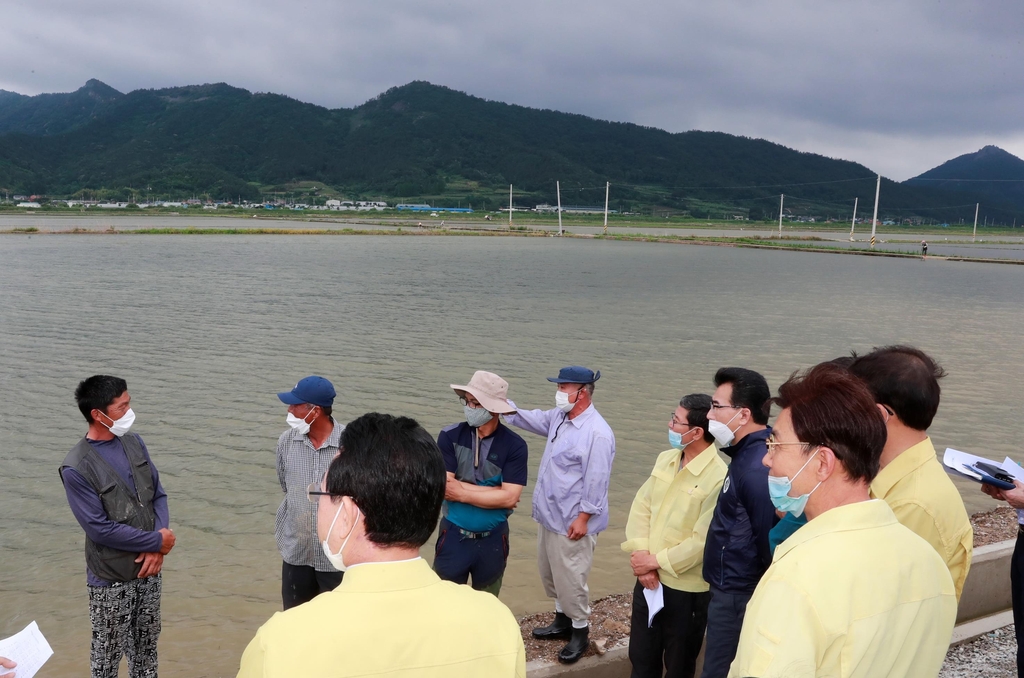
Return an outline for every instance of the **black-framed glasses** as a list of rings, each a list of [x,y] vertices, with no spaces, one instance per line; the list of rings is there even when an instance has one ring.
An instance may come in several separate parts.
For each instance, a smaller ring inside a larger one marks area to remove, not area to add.
[[[715,403],[713,400],[710,407],[715,410],[726,409],[744,409],[740,406],[734,406],[730,404],[723,404]]]
[[[310,504],[318,504],[319,496],[342,496],[320,490],[321,482],[314,481],[307,486],[306,493],[307,499]]]
[[[694,428],[686,421],[682,421],[677,419],[674,413],[670,420],[670,427],[679,427]]]
[[[470,401],[464,396],[460,396],[459,399],[462,405],[470,407],[476,409],[482,408],[483,407],[481,403],[474,401]]]

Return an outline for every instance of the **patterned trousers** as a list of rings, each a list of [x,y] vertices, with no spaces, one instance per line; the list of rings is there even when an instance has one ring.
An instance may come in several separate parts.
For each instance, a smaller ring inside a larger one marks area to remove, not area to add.
[[[158,575],[103,587],[88,586],[90,619],[92,627],[91,658],[91,678],[117,678],[119,665],[122,655],[127,657],[130,678],[157,678],[157,641],[161,630],[160,601],[163,576]]]

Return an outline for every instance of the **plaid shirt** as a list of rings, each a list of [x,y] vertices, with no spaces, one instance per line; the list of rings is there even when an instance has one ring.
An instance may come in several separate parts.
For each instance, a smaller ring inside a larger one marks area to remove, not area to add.
[[[339,449],[340,437],[344,426],[332,419],[335,427],[319,449],[314,449],[307,434],[299,435],[294,429],[289,429],[280,436],[277,447],[276,459],[278,477],[285,496],[276,514],[275,536],[278,548],[284,561],[292,565],[315,567],[317,571],[336,572],[324,554],[317,533],[317,505],[309,503],[306,492],[308,485],[321,480]]]

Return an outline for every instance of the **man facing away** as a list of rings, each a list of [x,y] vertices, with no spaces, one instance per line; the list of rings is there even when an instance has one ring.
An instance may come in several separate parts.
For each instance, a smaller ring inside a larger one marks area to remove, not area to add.
[[[160,607],[163,559],[175,545],[175,536],[169,528],[167,498],[142,437],[129,432],[135,418],[125,380],[113,376],[96,375],[81,381],[75,392],[76,403],[88,423],[88,431],[65,458],[59,470],[71,510],[86,534],[85,552],[92,638],[90,658],[92,678],[116,678],[122,655],[126,656],[131,678],[152,678],[158,674],[157,642],[161,629]]]
[[[342,573],[333,567],[322,551],[317,536],[317,506],[307,501],[306,492],[309,485],[320,481],[339,450],[339,442],[343,426],[337,424],[331,413],[336,392],[330,381],[320,376],[309,376],[299,381],[291,391],[278,393],[278,398],[288,406],[287,421],[290,428],[279,437],[276,453],[277,473],[284,497],[276,515],[275,528],[276,542],[282,557],[282,602],[285,610],[308,601],[324,591],[333,590],[342,581]]]
[[[762,461],[766,452],[765,441],[771,431],[767,426],[770,391],[764,376],[751,370],[737,367],[725,367],[718,370],[714,379],[716,387],[708,415],[710,431],[718,443],[722,452],[732,459],[709,527],[703,562],[703,578],[710,585],[711,599],[708,610],[707,639],[702,678],[725,678],[736,651],[747,603],[762,576],[772,562],[768,535],[778,519],[768,492],[768,472]]]
[[[319,503],[317,530],[325,556],[346,576],[338,587],[300,606],[275,614],[257,633],[242,655],[238,678],[413,676],[425,678],[525,678],[525,651],[519,627],[511,612],[494,596],[440,579],[418,555],[437,524],[446,486],[446,471],[441,453],[431,436],[412,419],[370,412],[349,423],[340,437],[344,452],[331,463],[326,479],[308,489],[308,501]]]
[[[509,534],[508,517],[518,503],[527,481],[527,445],[523,438],[499,422],[499,415],[514,412],[507,399],[508,383],[496,374],[477,370],[467,385],[451,385],[463,404],[464,421],[444,428],[438,436],[438,445],[443,455],[447,474],[446,497],[435,550],[434,568],[440,578],[464,585],[472,574],[472,587],[498,596],[509,551]]]
[[[888,346],[859,357],[850,366],[850,371],[865,382],[882,410],[886,421],[887,437],[881,458],[881,469],[871,483],[871,495],[889,504],[899,521],[932,545],[948,566],[959,599],[970,567],[973,550],[973,529],[961,496],[938,460],[931,440],[927,433],[939,406],[940,388],[938,381],[946,373],[930,356],[911,346]]]
[[[682,398],[669,423],[668,439],[672,448],[660,454],[648,479],[637,493],[630,511],[623,550],[631,553],[631,565],[638,580],[634,589],[629,649],[633,678],[694,678],[696,660],[703,642],[710,596],[709,586],[701,577],[706,535],[728,467],[719,457],[708,428],[707,414],[711,406],[711,398],[703,394],[690,394]],[[660,588],[664,606],[651,622],[645,591],[656,591]]]
[[[557,384],[554,410],[519,410],[505,419],[509,423],[547,438],[532,502],[532,516],[538,524],[538,564],[545,593],[555,600],[555,619],[549,626],[532,629],[533,637],[540,639],[569,639],[557,656],[562,663],[575,663],[589,647],[589,617],[591,612],[587,581],[592,564],[597,535],[608,526],[608,488],[615,449],[614,434],[593,405],[592,394],[600,373],[581,366],[561,368],[558,376],[547,380]]]

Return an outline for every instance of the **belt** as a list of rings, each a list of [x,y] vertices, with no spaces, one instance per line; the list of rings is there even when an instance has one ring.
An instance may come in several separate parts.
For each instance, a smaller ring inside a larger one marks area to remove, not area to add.
[[[487,537],[491,535],[493,531],[478,532],[474,532],[463,529],[453,525],[458,531],[463,538],[472,539],[482,539]]]

